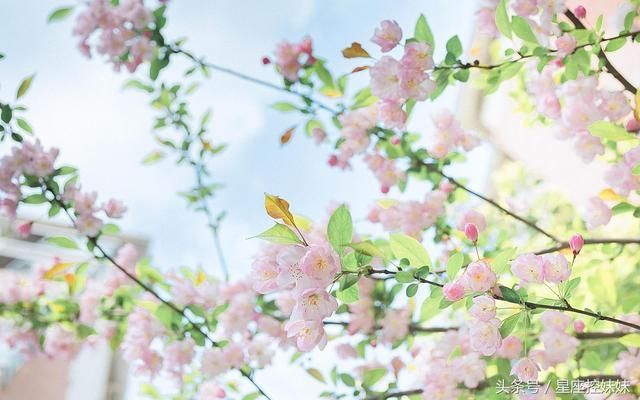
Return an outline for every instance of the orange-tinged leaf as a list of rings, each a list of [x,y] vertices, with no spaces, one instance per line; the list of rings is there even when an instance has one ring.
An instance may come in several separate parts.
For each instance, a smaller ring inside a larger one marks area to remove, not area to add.
[[[352,74],[355,73],[369,69],[369,66],[359,66],[361,67],[357,67],[352,70]]]
[[[44,273],[44,278],[47,279],[51,279],[68,268],[74,264],[72,263],[65,263],[61,262],[56,264],[49,269]]]
[[[621,196],[615,193],[611,188],[607,188],[607,189],[602,190],[599,195],[599,196],[602,200],[606,200],[625,201],[626,197]]]
[[[67,273],[64,278],[67,283],[69,287],[69,288],[73,289],[74,285],[75,287],[76,278],[75,274],[71,273]]]
[[[362,48],[361,44],[357,42],[353,42],[350,47],[346,48],[342,50],[342,53],[345,58],[366,58],[370,57],[369,53],[364,49]]]
[[[289,210],[289,203],[285,200],[277,196],[272,195],[265,193],[265,208],[268,215],[275,219],[280,219],[286,224],[290,226],[296,227],[295,220],[292,213]]]
[[[280,137],[280,141],[281,145],[285,145],[286,144],[290,141],[295,129],[295,126],[290,128]]]

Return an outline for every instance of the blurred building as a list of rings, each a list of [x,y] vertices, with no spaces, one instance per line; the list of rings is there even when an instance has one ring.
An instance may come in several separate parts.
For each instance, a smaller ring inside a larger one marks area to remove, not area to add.
[[[128,368],[117,353],[113,353],[107,344],[91,347],[85,346],[74,360],[70,362],[42,357],[27,361],[16,351],[0,346],[0,400],[124,400],[128,372]],[[28,238],[20,239],[14,233],[14,228],[9,222],[0,220],[0,268],[29,274],[34,266],[50,264],[54,257],[59,257],[66,261],[77,261],[86,260],[87,256],[86,252],[62,249],[47,243],[45,239],[52,236],[73,236],[75,232],[71,228],[48,223],[34,223],[32,233]],[[113,253],[126,242],[134,243],[142,255],[146,252],[147,244],[144,240],[123,236],[105,237],[102,241],[104,248]],[[105,265],[104,268],[91,268],[94,273],[93,279],[99,279],[109,267]]]

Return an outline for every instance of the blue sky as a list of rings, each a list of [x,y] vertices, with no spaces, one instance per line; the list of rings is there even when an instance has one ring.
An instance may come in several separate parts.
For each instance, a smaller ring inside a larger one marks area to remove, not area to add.
[[[98,191],[102,199],[118,197],[128,205],[129,213],[121,224],[124,232],[148,238],[154,263],[160,267],[201,266],[211,272],[216,271],[215,253],[202,216],[185,210],[184,201],[175,194],[193,184],[191,171],[176,167],[168,161],[152,166],[143,166],[140,161],[155,147],[150,134],[153,114],[144,95],[120,89],[130,75],[115,72],[99,58],[88,60],[80,55],[71,34],[72,20],[46,25],[46,18],[52,9],[75,1],[0,0],[3,22],[0,26],[0,50],[7,58],[0,62],[0,98],[11,97],[22,78],[33,73],[37,74],[34,84],[24,101],[30,108],[28,119],[45,145],[55,145],[61,149],[61,162],[79,167],[85,188]],[[217,179],[227,186],[212,204],[213,208],[228,210],[228,216],[222,226],[222,239],[232,276],[238,278],[245,276],[250,267],[251,254],[259,244],[244,239],[265,229],[270,223],[263,210],[263,192],[278,194],[288,199],[296,212],[318,220],[324,220],[326,207],[333,201],[349,202],[356,220],[363,220],[372,198],[380,196],[377,181],[364,166],[357,164],[353,171],[344,172],[325,166],[329,148],[316,146],[298,134],[285,148],[279,145],[279,135],[296,121],[295,117],[269,109],[268,105],[286,98],[283,94],[223,75],[214,73],[195,96],[193,108],[197,113],[211,106],[213,139],[229,143],[229,149],[209,166]],[[354,63],[340,57],[340,50],[355,40],[374,50],[374,45],[367,44],[375,26],[383,19],[396,19],[409,35],[420,12],[427,16],[441,49],[449,36],[459,34],[464,44],[469,40],[474,3],[459,4],[448,1],[399,1],[277,0],[248,2],[172,0],[169,7],[168,38],[188,37],[187,48],[211,61],[267,80],[278,81],[272,70],[260,64],[261,56],[270,54],[280,39],[298,40],[307,34],[313,38],[316,54],[329,59],[329,68],[340,73],[353,69]],[[430,111],[455,105],[455,90],[440,98],[436,105],[420,105],[414,113],[411,128],[431,132]],[[305,378],[291,390],[272,383],[286,369],[276,369],[260,379],[281,400],[310,382]],[[422,198],[425,188],[413,187],[402,196],[392,190],[391,197]],[[486,162],[488,156],[480,150],[470,168]],[[166,75],[178,77],[183,68],[177,68]]]

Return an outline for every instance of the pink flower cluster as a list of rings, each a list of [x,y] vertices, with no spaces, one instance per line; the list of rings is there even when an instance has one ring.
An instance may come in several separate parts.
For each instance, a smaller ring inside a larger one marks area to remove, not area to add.
[[[370,68],[372,94],[381,99],[383,107],[385,101],[395,102],[401,104],[410,99],[421,101],[426,100],[431,92],[435,89],[436,85],[427,72],[433,68],[434,64],[432,56],[432,50],[428,44],[420,42],[410,42],[405,45],[404,54],[400,61],[391,56],[385,55]],[[388,118],[397,122],[400,118]]]
[[[408,235],[416,238],[420,238],[423,231],[433,225],[439,217],[445,213],[445,204],[448,194],[444,189],[439,188],[426,194],[423,201],[401,201],[389,206],[384,206],[377,204],[371,207],[368,217],[369,221],[376,223],[381,223],[384,229],[388,231],[400,231]]]
[[[25,141],[18,147],[14,147],[9,154],[0,159],[0,197],[0,211],[6,218],[13,219],[16,217],[17,206],[22,196],[21,182],[20,181],[23,176],[30,176],[38,178],[43,178],[52,174],[54,170],[54,165],[59,153],[58,149],[54,148],[46,150],[42,147],[39,141],[31,143]]]
[[[476,388],[485,378],[486,363],[477,352],[473,351],[470,346],[470,338],[471,332],[464,328],[456,330],[447,331],[441,339],[431,347],[419,348],[416,353],[416,364],[422,366],[420,371],[423,382],[423,399],[451,399],[458,398],[461,392],[457,385],[461,384],[468,388]],[[452,354],[457,350],[461,353],[458,357]]]
[[[96,205],[97,197],[97,192],[83,192],[80,186],[70,183],[64,186],[63,200],[72,204],[77,218],[75,222],[75,226],[79,233],[85,236],[94,237],[99,234],[104,224],[103,220],[97,217],[98,212],[103,211],[107,217],[114,218],[122,218],[127,209],[121,201],[112,198],[100,206]]]
[[[376,151],[372,154],[365,155],[364,159],[368,166],[374,174],[381,184],[381,193],[388,193],[391,187],[395,185],[400,181],[406,180],[406,174],[397,168],[395,161],[384,157]]]
[[[472,133],[465,131],[449,110],[443,110],[431,117],[437,130],[434,135],[434,141],[428,148],[431,155],[438,159],[446,157],[449,153],[459,148],[465,151],[469,151],[474,148],[479,144],[479,139]]]
[[[364,153],[370,145],[369,130],[376,126],[378,118],[378,110],[374,105],[359,109],[339,115],[339,121],[342,127],[340,131],[340,135],[342,142],[338,149],[338,153],[330,157],[329,161],[329,165],[339,167],[344,169],[350,166],[349,161],[355,154]]]
[[[161,353],[152,347],[152,343],[154,339],[164,337],[167,333],[159,320],[155,317],[147,310],[141,307],[136,307],[127,319],[128,327],[121,346],[123,359],[129,362],[137,373],[153,376],[159,372],[162,367],[163,362]]]
[[[411,313],[410,308],[406,307],[401,309],[389,309],[385,312],[385,316],[379,321],[382,328],[380,336],[380,341],[383,343],[393,344],[398,341],[404,339],[408,334],[411,321]]]
[[[287,299],[293,298],[293,306],[290,310],[290,317],[285,326],[285,330],[289,338],[295,338],[298,349],[302,351],[309,351],[317,346],[322,349],[327,344],[327,337],[324,328],[323,319],[333,314],[337,307],[337,301],[328,293],[327,288],[332,282],[336,274],[341,268],[339,258],[335,252],[324,238],[320,239],[306,247],[294,245],[285,246],[272,244],[267,246],[261,255],[256,258],[253,264],[253,288],[259,293],[271,293],[280,291],[284,293]]]
[[[575,138],[574,149],[583,162],[588,163],[592,161],[596,155],[604,155],[604,147],[600,139],[590,134],[586,129],[594,122],[607,119],[612,122],[618,122],[630,114],[631,108],[625,96],[622,91],[606,91],[598,88],[598,78],[594,76],[585,77],[581,75],[575,80],[558,85],[553,75],[559,70],[556,64],[551,63],[544,67],[541,73],[536,72],[533,67],[528,77],[528,91],[534,98],[538,112],[558,124],[559,128],[556,133],[557,137],[561,139]]]
[[[94,48],[98,53],[107,57],[117,71],[123,64],[129,72],[134,72],[140,64],[151,59],[155,45],[150,38],[151,34],[150,25],[153,21],[153,16],[151,10],[145,6],[143,0],[122,0],[115,6],[111,0],[91,0],[88,4],[88,8],[79,14],[73,31],[74,35],[79,37],[79,49],[87,57],[91,56],[91,46],[89,42],[92,36],[97,35],[97,42]]]
[[[306,37],[299,43],[291,43],[287,41],[283,41],[279,44],[278,44],[275,52],[276,58],[276,65],[281,75],[289,81],[294,82],[298,80],[300,69],[304,66],[312,65],[317,61],[313,55],[312,41],[311,38]]]
[[[546,254],[541,256],[530,253],[526,253],[518,256],[511,264],[511,270],[514,276],[520,279],[522,283],[542,283],[545,281],[552,283],[560,283],[566,281],[569,277],[571,273],[568,262],[564,256],[560,253]]]
[[[348,327],[349,334],[352,335],[359,332],[367,334],[371,332],[374,328],[376,323],[373,306],[374,307],[373,294],[375,283],[372,279],[366,278],[362,278],[358,281],[359,293],[359,299],[355,302],[348,305],[350,315],[350,319]]]
[[[496,275],[487,262],[483,260],[479,260],[472,263],[466,268],[463,273],[456,281],[445,284],[443,288],[443,292],[446,299],[450,301],[458,301],[464,297],[465,291],[472,292],[486,292],[490,290],[496,285],[497,279]],[[452,279],[456,277],[448,277]]]
[[[640,163],[640,147],[637,147],[625,153],[622,159],[608,170],[605,175],[606,182],[613,188],[615,192],[623,196],[628,196],[632,191],[636,191],[640,189],[640,175],[634,175],[631,170]]]
[[[545,369],[552,367],[564,362],[575,353],[579,342],[575,337],[565,332],[572,325],[572,321],[570,317],[558,311],[546,311],[541,316],[541,320],[543,329],[539,337],[545,349],[534,349],[529,352],[529,358],[542,368]]]
[[[559,29],[556,25],[555,15],[562,14],[566,9],[565,0],[515,0],[511,5],[512,11],[517,15],[524,18],[529,24],[541,43],[548,46],[548,36],[559,34]]]
[[[640,349],[636,348],[621,352],[618,356],[618,358],[614,366],[615,371],[624,379],[628,380],[632,385],[636,385],[640,384]]]

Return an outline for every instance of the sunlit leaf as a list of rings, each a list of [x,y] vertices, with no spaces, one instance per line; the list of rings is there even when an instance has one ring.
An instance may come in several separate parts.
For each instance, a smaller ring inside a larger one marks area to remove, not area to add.
[[[55,277],[57,275],[69,268],[73,265],[73,263],[65,262],[59,262],[61,263],[57,263],[47,270],[45,271],[44,275],[43,275],[45,279],[51,279]]]
[[[290,205],[287,201],[277,196],[272,195],[265,193],[265,209],[268,215],[275,219],[280,219],[287,225],[294,227],[296,226],[294,217],[293,216],[289,209]]]
[[[293,126],[285,131],[281,136],[280,139],[280,144],[283,145],[287,144],[291,139],[296,127],[297,126]]]
[[[369,53],[363,48],[362,48],[361,44],[357,42],[353,42],[350,47],[346,48],[342,50],[342,53],[345,58],[366,58],[370,57]]]

